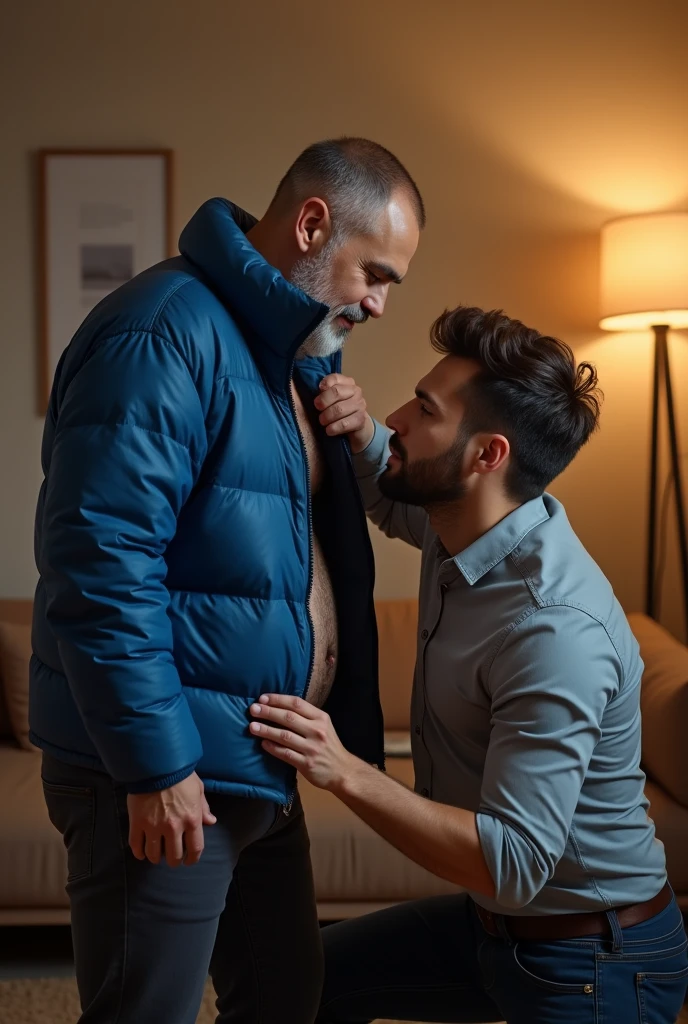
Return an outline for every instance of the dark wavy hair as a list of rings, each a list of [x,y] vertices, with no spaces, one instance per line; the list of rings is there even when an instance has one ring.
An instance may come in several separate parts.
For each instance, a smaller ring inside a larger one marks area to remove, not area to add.
[[[586,361],[577,365],[572,349],[559,339],[542,334],[507,316],[500,310],[485,311],[476,307],[459,306],[442,314],[431,327],[431,343],[436,352],[476,361],[482,369],[461,391],[467,411],[461,429],[470,434],[486,431],[504,433],[512,448],[506,481],[507,490],[513,499],[524,502],[541,495],[551,481],[565,469],[598,426],[602,397],[595,367]]]

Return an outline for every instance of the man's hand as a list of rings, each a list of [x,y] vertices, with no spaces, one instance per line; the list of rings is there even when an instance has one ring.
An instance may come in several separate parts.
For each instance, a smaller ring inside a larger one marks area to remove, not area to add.
[[[319,420],[328,435],[334,436],[348,433],[352,452],[357,453],[366,448],[372,439],[374,432],[374,424],[366,409],[366,403],[361,389],[352,378],[336,373],[323,378],[320,384],[320,393],[313,403],[320,414]]]
[[[262,740],[263,748],[276,757],[292,765],[312,784],[333,793],[380,835],[421,866],[441,877],[494,898],[495,887],[480,846],[475,813],[433,802],[408,790],[394,779],[347,752],[339,740],[328,715],[299,698],[273,694],[261,697],[249,709],[254,719],[250,726],[251,733]]]
[[[250,726],[251,733],[261,739],[263,748],[276,757],[292,765],[314,786],[336,792],[347,775],[359,761],[344,749],[332,725],[329,715],[298,697],[272,694],[260,696],[259,702],[250,706],[250,712],[258,721],[253,721]]]
[[[211,812],[205,797],[203,784],[198,774],[194,773],[176,785],[157,792],[128,795],[127,801],[129,816],[129,844],[135,857],[140,860],[148,859],[152,864],[158,864],[164,855],[169,867],[177,867],[182,864],[191,865],[198,862],[204,849],[203,825],[213,825],[217,820]]]

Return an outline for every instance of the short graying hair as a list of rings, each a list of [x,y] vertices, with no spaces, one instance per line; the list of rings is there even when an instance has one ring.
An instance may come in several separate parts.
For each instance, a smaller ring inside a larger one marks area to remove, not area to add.
[[[318,196],[328,203],[335,236],[342,239],[369,231],[371,219],[383,210],[396,190],[402,191],[412,203],[420,230],[425,226],[425,208],[419,189],[402,163],[388,150],[379,144],[366,139],[354,137],[344,137],[315,143],[302,152],[281,180],[271,204],[271,208],[289,207],[312,196]]]

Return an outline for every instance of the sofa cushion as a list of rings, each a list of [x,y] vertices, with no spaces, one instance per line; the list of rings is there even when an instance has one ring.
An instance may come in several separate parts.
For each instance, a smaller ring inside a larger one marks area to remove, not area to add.
[[[31,656],[31,626],[22,624],[0,622],[0,676],[3,681],[3,690],[9,717],[14,737],[24,750],[36,752],[29,740],[29,716],[28,712],[29,694],[29,663]]]
[[[641,694],[642,730],[642,760],[648,774],[682,805],[688,807],[688,744],[686,740],[686,724],[688,720],[688,650],[653,620],[641,614],[631,614],[628,620],[639,644],[641,656],[645,665]]]
[[[665,846],[668,877],[675,892],[684,897],[688,892],[688,857],[685,853],[688,849],[688,809],[678,804],[659,786],[648,780],[645,789],[645,794],[650,802],[649,814],[655,824],[657,836]]]
[[[384,735],[384,747],[386,757],[401,757],[410,758],[412,755],[411,736],[408,730],[385,730]]]
[[[416,599],[402,600],[381,600],[376,602],[376,612],[379,640],[379,671],[380,693],[386,729],[408,731],[410,727],[410,708],[417,642],[418,603]]]
[[[60,908],[68,905],[64,887],[67,875],[66,855],[61,837],[49,819],[43,796],[39,758],[15,746],[5,743],[0,745],[0,879],[0,908]]]
[[[18,600],[0,598],[0,622],[30,624],[32,620],[33,601],[29,600],[16,599]],[[0,740],[15,739],[4,694],[2,675],[2,668],[0,665]]]
[[[318,902],[391,902],[461,891],[454,885],[434,876],[408,859],[380,837],[332,794],[315,788],[300,777],[299,787],[311,841],[311,855]],[[410,758],[394,758],[387,762],[388,773],[408,785],[413,786],[413,766]]]

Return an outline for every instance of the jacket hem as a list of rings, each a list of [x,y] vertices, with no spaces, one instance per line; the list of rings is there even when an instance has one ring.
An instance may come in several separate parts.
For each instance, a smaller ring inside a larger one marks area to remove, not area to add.
[[[271,801],[285,807],[289,805],[293,785],[282,788],[267,785],[263,786],[231,780],[215,779],[200,771],[198,773],[203,783],[206,792],[224,795]],[[79,767],[84,767],[110,776],[101,760],[96,756],[66,750],[53,744],[31,731],[29,735],[30,741],[37,747],[57,760]],[[198,766],[194,765],[188,772],[189,775]],[[132,792],[130,785],[125,784],[128,791]]]

